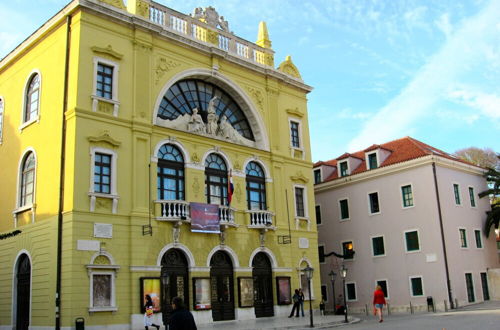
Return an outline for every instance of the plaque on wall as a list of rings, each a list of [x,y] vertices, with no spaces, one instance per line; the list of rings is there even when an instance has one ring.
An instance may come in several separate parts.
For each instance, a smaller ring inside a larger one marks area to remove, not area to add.
[[[112,224],[96,223],[94,223],[94,237],[97,238],[112,238],[113,233],[111,232],[113,231]]]
[[[303,237],[299,238],[299,248],[304,249],[310,248],[309,247],[309,242],[308,238],[301,238]]]
[[[276,284],[278,301],[278,305],[288,305],[292,303],[291,294],[291,292],[290,277],[276,277]]]
[[[253,307],[254,305],[254,296],[253,283],[254,279],[251,277],[240,277],[238,278],[239,286],[238,284],[239,294],[239,303],[240,307]]]
[[[196,310],[206,310],[211,308],[210,282],[210,278],[193,278],[194,308]]]

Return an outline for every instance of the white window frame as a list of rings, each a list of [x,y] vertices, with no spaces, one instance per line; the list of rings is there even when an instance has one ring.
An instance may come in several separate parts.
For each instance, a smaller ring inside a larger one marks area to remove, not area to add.
[[[342,254],[344,253],[344,249],[343,244],[349,242],[353,245],[353,251],[354,249],[354,239],[345,239],[340,242],[340,250]],[[341,259],[345,262],[350,262],[355,260],[355,255],[356,255],[355,253],[351,259]]]
[[[351,302],[357,302],[358,300],[357,289],[357,285],[355,281],[346,281],[345,283],[345,287],[346,301]],[[348,295],[348,291],[347,287],[349,284],[353,284],[354,286],[355,295],[355,299],[349,299]]]
[[[401,205],[402,209],[410,209],[415,207],[415,197],[413,185],[410,181],[410,183],[401,184],[399,188],[399,194],[401,198]],[[405,206],[404,203],[403,191],[402,188],[407,186],[411,186],[410,187],[412,193],[412,197],[413,205],[409,206]]]
[[[97,111],[99,102],[104,102],[113,104],[113,116],[116,117],[118,116],[119,108],[120,104],[118,95],[119,87],[118,89],[119,75],[119,64],[114,61],[100,57],[95,56],[93,59],[94,70],[93,73],[93,86],[91,98],[92,98],[92,111],[95,112]],[[101,64],[113,67],[112,88],[112,98],[110,99],[98,96],[97,93],[97,81],[98,65]]]
[[[422,251],[422,247],[421,242],[419,229],[408,229],[403,232],[403,240],[405,251],[407,254],[414,253],[418,253]],[[415,232],[416,231],[417,233],[419,248],[418,250],[409,251],[407,250],[407,246],[406,233],[413,232]]]
[[[375,258],[381,257],[385,257],[387,252],[386,248],[385,239],[385,235],[373,235],[375,236],[370,236],[370,241],[372,253],[372,257]],[[384,249],[384,254],[379,255],[375,255],[374,252],[373,239],[376,238],[380,238],[378,237],[382,237],[383,241]]]
[[[373,151],[365,153],[365,157],[366,167],[367,170],[372,170],[376,169],[380,167],[379,156],[378,150],[374,150],[376,151]],[[369,168],[370,163],[369,162],[369,156],[375,154],[376,159],[377,167],[373,169],[371,168]]]
[[[32,210],[32,224],[35,220],[36,196],[37,178],[38,158],[34,148],[28,147],[22,154],[18,162],[17,185],[17,190],[16,197],[15,208],[13,212],[15,221],[15,225],[17,228],[17,214],[18,214],[27,210]],[[22,174],[24,162],[28,153],[33,153],[35,161],[34,177],[33,182],[33,196],[32,203],[27,205],[22,206],[20,205],[22,189],[21,187],[22,179]]]
[[[484,241],[482,237],[482,230],[479,228],[474,228],[473,230],[474,234],[474,238],[475,248],[478,249],[484,249]],[[476,232],[479,232],[480,237],[481,247],[478,247],[477,245]]]
[[[101,312],[116,311],[119,309],[116,305],[116,279],[117,273],[121,266],[115,264],[114,258],[110,254],[104,250],[102,250],[94,254],[91,258],[90,264],[86,266],[88,272],[89,280],[89,312]],[[97,307],[93,306],[93,275],[111,275],[111,306]],[[94,264],[94,262],[98,256],[104,256],[109,260],[110,264]]]
[[[458,231],[459,245],[461,249],[469,249],[469,244],[467,236],[467,229],[464,227],[458,227]],[[466,247],[462,246],[461,231],[463,230],[465,234],[465,241]]]
[[[345,221],[349,221],[351,213],[349,205],[349,198],[347,197],[343,198],[338,199],[339,218],[340,223],[341,222]],[[347,201],[347,205],[349,216],[347,218],[343,219],[342,216],[341,202],[340,204],[341,200],[342,201],[345,200]]]
[[[5,100],[1,95],[0,98],[0,145],[2,145],[3,139],[3,126],[4,120],[5,104]]]
[[[319,249],[318,251],[318,260],[320,264],[326,264],[326,257],[325,259],[322,263],[319,259]],[[324,255],[325,253],[325,244],[318,244],[318,248],[321,247],[323,247]]]
[[[381,204],[380,195],[379,191],[372,191],[367,193],[368,207],[368,213],[371,217],[373,215],[377,215],[381,214]],[[375,193],[377,194],[378,204],[378,208],[379,208],[378,212],[371,213],[371,202],[370,195]]]
[[[116,151],[110,149],[98,147],[91,147],[90,152],[91,159],[90,174],[90,186],[88,195],[90,196],[90,213],[95,211],[96,198],[107,198],[113,200],[112,211],[114,215],[117,211],[119,197],[117,191],[117,161],[118,155]],[[106,154],[111,156],[111,175],[110,194],[99,193],[94,191],[94,180],[95,158],[95,153],[101,153]]]
[[[460,184],[457,182],[452,182],[452,194],[455,207],[456,206],[463,206],[463,199],[461,193]],[[461,202],[457,204],[456,202],[455,191],[455,185],[457,185],[458,189],[459,202]]]
[[[308,203],[306,202],[308,201],[307,196],[307,187],[304,185],[299,185],[295,184],[297,185],[293,185],[294,206],[295,216],[295,218],[302,219],[309,221]],[[295,191],[296,193],[296,188],[300,188],[303,189],[303,194],[304,212],[304,216],[298,216],[297,211],[297,203],[296,196]]]
[[[42,75],[38,69],[35,69],[29,73],[25,81],[24,88],[22,96],[23,100],[22,101],[22,107],[19,130],[21,131],[28,126],[36,122],[38,123],[40,121],[41,105],[41,99],[43,84]],[[30,82],[35,75],[39,75],[39,93],[38,108],[37,115],[32,118],[28,121],[24,122],[25,115],[26,109],[27,103],[26,105],[27,93]]]
[[[315,207],[315,212],[316,222],[317,226],[322,226],[323,224],[323,217],[322,213],[321,204],[316,204]],[[318,208],[319,206],[319,211],[321,219],[321,222],[319,223],[318,224],[316,212],[316,208]]]
[[[337,164],[338,168],[338,178],[343,177],[349,176],[351,172],[350,169],[350,165],[348,159],[345,160],[340,161],[339,160]],[[346,175],[344,175],[342,176],[341,165],[342,163],[346,163],[347,167],[347,170]]]
[[[409,286],[410,296],[413,298],[421,297],[425,297],[425,289],[424,285],[423,276],[421,275],[411,275],[413,276],[409,276]],[[422,295],[414,295],[413,292],[412,282],[411,280],[415,278],[420,278],[421,282],[422,290]]]
[[[468,186],[467,192],[468,194],[469,199],[470,207],[475,209],[476,207],[477,209],[477,201],[476,197],[475,188],[472,186]],[[472,189],[472,192],[474,200],[474,206],[472,205],[472,201],[470,197],[470,189]]]
[[[465,295],[466,303],[470,304],[472,303],[476,303],[478,300],[478,298],[475,286],[474,272],[472,271],[464,271],[464,276],[463,276],[465,287]],[[474,298],[475,299],[471,302],[469,302],[468,296],[467,283],[465,275],[470,273],[472,282],[472,287]]]
[[[386,285],[387,295],[388,296],[384,298],[387,300],[390,300],[390,293],[389,286],[388,281],[389,283],[388,279],[384,278],[385,279],[376,279],[375,282],[375,286],[379,285],[378,282],[381,281],[385,281]]]

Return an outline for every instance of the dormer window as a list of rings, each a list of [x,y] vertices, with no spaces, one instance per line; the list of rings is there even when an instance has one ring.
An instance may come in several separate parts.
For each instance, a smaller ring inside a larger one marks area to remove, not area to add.
[[[322,180],[321,175],[321,171],[320,169],[316,169],[315,171],[314,169],[314,183],[317,184],[321,183]]]
[[[339,163],[339,169],[340,175],[341,177],[346,176],[349,174],[348,171],[348,165],[347,161],[346,161]]]
[[[377,153],[370,153],[372,154],[368,154],[367,159],[368,165],[368,169],[376,169],[378,166],[377,157]]]

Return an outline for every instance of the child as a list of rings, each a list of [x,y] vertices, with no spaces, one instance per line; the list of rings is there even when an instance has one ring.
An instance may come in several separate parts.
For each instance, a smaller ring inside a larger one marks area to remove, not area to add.
[[[320,310],[320,315],[324,316],[325,314],[325,305],[324,298],[322,298],[319,306]]]

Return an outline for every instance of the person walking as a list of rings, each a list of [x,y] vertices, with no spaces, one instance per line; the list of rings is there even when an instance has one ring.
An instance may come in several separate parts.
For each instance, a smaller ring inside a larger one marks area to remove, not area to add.
[[[290,312],[289,318],[293,317],[294,312],[296,312],[296,317],[299,317],[299,315],[300,301],[299,290],[295,288],[295,292],[292,298],[293,303],[293,307],[291,313]]]
[[[302,293],[302,289],[298,289],[299,291],[299,297],[301,298],[299,298],[301,313],[302,317],[306,316],[304,314],[304,303],[305,297],[303,291]]]
[[[153,323],[154,305],[154,304],[150,295],[145,295],[146,301],[144,307],[145,311],[144,318],[144,324],[145,330],[149,330],[149,326],[153,326],[157,329],[161,328],[160,327],[160,326]]]
[[[168,330],[197,330],[197,327],[195,323],[194,318],[190,311],[186,309],[182,298],[178,297],[174,297],[172,300],[172,306],[173,310],[170,319],[169,326]]]
[[[381,286],[377,285],[373,295],[374,296],[373,300],[374,310],[374,314],[379,316],[379,322],[383,322],[383,308],[386,303],[385,296]]]

